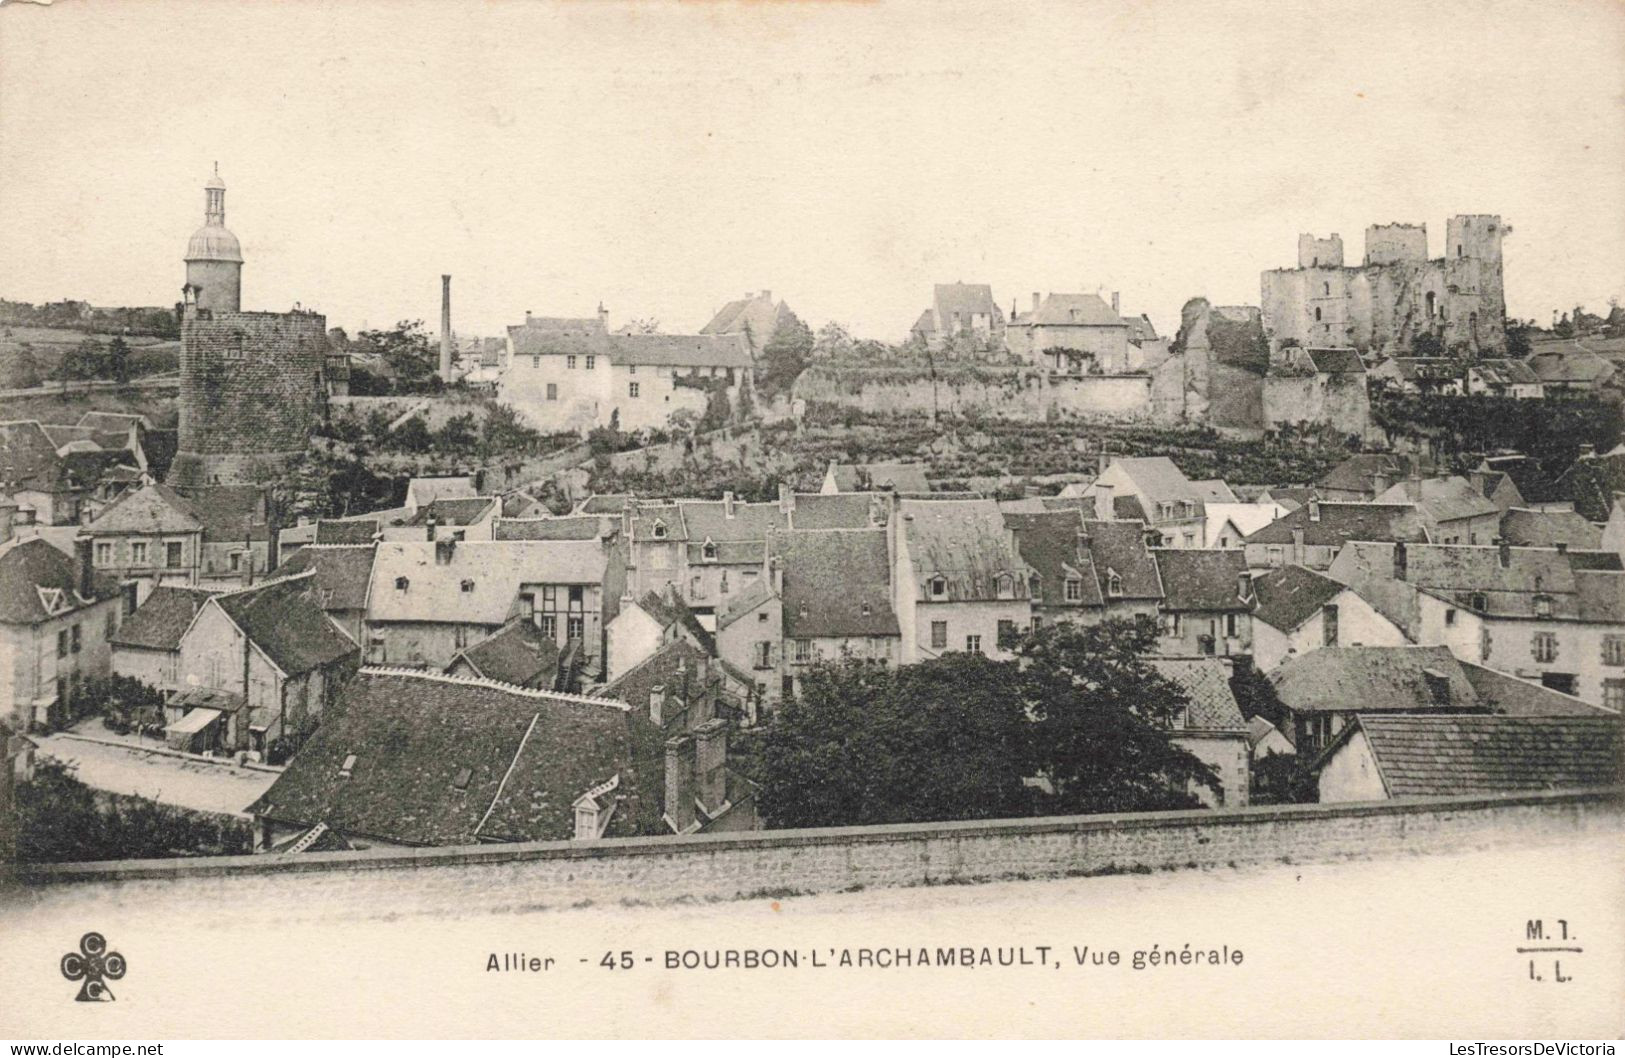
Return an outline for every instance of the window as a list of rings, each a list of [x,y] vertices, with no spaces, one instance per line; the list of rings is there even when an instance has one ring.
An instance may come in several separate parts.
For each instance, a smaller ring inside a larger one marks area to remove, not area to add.
[[[636,382],[630,382],[628,386],[628,394],[630,398],[637,398],[640,394],[640,383]]]
[[[1321,308],[1317,307],[1314,310],[1314,317],[1315,321],[1319,322],[1322,318],[1322,312]]]
[[[1181,705],[1175,705],[1170,712],[1170,726],[1175,729],[1184,729],[1187,725],[1187,719],[1186,708]]]
[[[531,365],[533,369],[539,369],[540,365],[540,355],[533,355],[531,358]]]
[[[1609,708],[1618,711],[1625,709],[1625,679],[1614,678],[1603,680],[1603,687],[1604,697],[1603,704]]]
[[[118,612],[117,608],[111,608],[107,611],[104,629],[104,638],[110,638],[117,632],[118,616]]]
[[[1537,617],[1550,617],[1552,614],[1552,600],[1550,596],[1544,595],[1536,595],[1533,600],[1534,612]]]
[[[136,541],[131,543],[131,560],[133,565],[144,565],[148,560],[148,546],[146,542],[142,541]]]
[[[947,593],[947,582],[945,578],[939,575],[932,578],[929,583],[929,590],[931,598],[936,599],[941,599],[945,597]]]
[[[704,584],[701,575],[695,575],[691,578],[690,593],[690,598],[697,599],[704,597]]]
[[[664,539],[667,535],[667,529],[663,521],[656,520],[652,528],[652,536],[656,539]]]
[[[799,663],[805,663],[811,660],[812,654],[812,645],[810,639],[795,639],[794,653],[795,661]]]
[[[584,617],[579,615],[571,615],[567,617],[567,639],[574,640],[580,640],[584,638]]]
[[[1325,282],[1323,285],[1323,294],[1329,296],[1330,290],[1329,282]]]
[[[595,369],[595,355],[587,355],[585,358],[585,370],[591,371]]]
[[[1329,647],[1338,645],[1339,629],[1339,610],[1336,604],[1330,604],[1323,607],[1322,614],[1323,645]]]
[[[95,565],[102,567],[108,566],[112,564],[112,546],[110,542],[97,542],[95,545]]]
[[[409,578],[402,576],[395,578],[395,590],[403,592],[409,590]]]
[[[460,583],[460,591],[463,593],[471,593],[474,591],[475,583],[473,579],[463,579]]]
[[[768,669],[772,667],[771,657],[772,653],[772,646],[771,641],[764,640],[755,642],[753,652],[753,664],[755,669]]]
[[[730,593],[730,586],[727,571],[723,570],[719,580],[719,594],[726,595]]]
[[[766,611],[758,612],[757,618],[759,623],[768,623],[770,615]]]
[[[1551,663],[1556,660],[1558,653],[1557,638],[1554,633],[1546,632],[1539,632],[1534,635],[1532,645],[1532,652],[1535,660],[1540,663]]]
[[[930,632],[930,644],[932,649],[937,650],[946,649],[947,641],[947,621],[932,621]]]
[[[1080,602],[1082,598],[1082,582],[1080,577],[1068,577],[1064,583],[1064,597],[1066,602]]]
[[[520,598],[521,610],[523,618],[528,621],[533,621],[535,614],[535,598],[533,594],[522,594]]]
[[[637,370],[637,365],[633,364],[628,365],[628,374],[635,375]]]
[[[1006,649],[1013,644],[1017,636],[1015,621],[1002,619],[997,622],[997,642],[1001,648]]]
[[[1603,637],[1602,646],[1602,664],[1614,667],[1625,666],[1625,636],[1610,635]]]
[[[556,638],[557,633],[556,614],[550,613],[545,613],[541,616],[540,625],[540,630],[543,636],[551,640]]]
[[[1454,626],[1456,622],[1457,611],[1454,607],[1446,610],[1444,617],[1444,622],[1447,627]]]
[[[179,568],[182,563],[182,542],[170,541],[165,543],[165,567],[170,568]]]
[[[1470,607],[1476,611],[1483,612],[1487,611],[1487,598],[1485,594],[1480,592],[1475,592],[1470,595],[1469,602]]]
[[[1229,638],[1235,638],[1238,634],[1238,619],[1236,614],[1232,613],[1225,616],[1225,635]]]
[[[57,657],[62,658],[67,657],[69,652],[69,632],[65,629],[61,629],[57,634]]]
[[[1164,631],[1166,635],[1176,636],[1180,634],[1182,625],[1181,618],[1181,614],[1176,612],[1163,613],[1163,621]]]
[[[235,572],[239,571],[241,566],[241,553],[233,552],[228,557],[228,567],[230,571]]]
[[[574,355],[568,355],[566,358],[566,367],[571,370],[575,369],[577,365],[577,357]]]
[[[468,630],[466,625],[459,624],[454,627],[454,639],[456,648],[460,649],[465,648],[468,644]]]
[[[1107,581],[1107,595],[1113,597],[1120,597],[1123,591],[1121,577],[1114,572],[1109,571]]]
[[[1031,628],[1033,632],[1038,632],[1043,626],[1043,617],[1040,615],[1034,614],[1031,619]]]
[[[1280,568],[1283,564],[1283,548],[1276,546],[1272,546],[1267,549],[1267,557],[1268,565],[1273,568]]]
[[[568,588],[568,607],[573,611],[581,611],[584,599],[584,588],[579,585],[575,585]]]
[[[966,636],[966,651],[972,653],[980,653],[982,648],[980,635],[972,634]]]
[[[1013,596],[1013,578],[1008,574],[1000,574],[997,581],[997,596],[1000,598],[1009,598]]]
[[[702,546],[702,560],[709,562],[714,562],[717,558],[717,544],[708,540]]]
[[[558,397],[557,383],[548,383],[546,387],[546,399],[550,401],[556,401]]]

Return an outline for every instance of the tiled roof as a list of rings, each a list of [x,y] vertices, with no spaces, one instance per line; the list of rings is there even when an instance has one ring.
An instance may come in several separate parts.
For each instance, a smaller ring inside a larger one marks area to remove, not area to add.
[[[1086,521],[1087,546],[1098,580],[1098,589],[1104,598],[1108,593],[1109,574],[1115,572],[1121,580],[1121,599],[1162,599],[1164,588],[1155,561],[1145,543],[1141,523],[1128,521]]]
[[[1130,327],[1129,323],[1112,310],[1109,304],[1097,294],[1051,294],[1044,298],[1037,310],[1024,317],[1024,322],[1044,326],[1063,326]]]
[[[91,536],[130,533],[135,534],[180,533],[200,532],[203,528],[202,516],[193,503],[165,484],[153,483],[126,492],[98,514],[86,529]]]
[[[1525,362],[1508,359],[1486,359],[1474,363],[1470,370],[1475,371],[1488,383],[1494,385],[1506,385],[1539,384],[1540,378]]]
[[[81,600],[77,593],[77,561],[43,539],[36,537],[12,542],[0,548],[0,622],[31,624],[39,623],[54,615],[46,609],[46,598],[60,599],[57,614],[68,612],[96,600]],[[97,600],[115,595],[119,589],[112,578],[98,574],[94,584]]]
[[[62,468],[54,445],[38,421],[22,421],[0,422],[0,489],[15,489],[22,486],[49,491],[59,486]]]
[[[371,544],[380,531],[379,521],[368,519],[342,520],[322,519],[317,522],[314,539],[315,544],[348,545]]]
[[[768,578],[759,576],[745,585],[742,589],[731,594],[716,616],[717,629],[719,632],[743,617],[757,610],[761,605],[774,597],[774,591]]]
[[[1478,694],[1480,700],[1497,713],[1519,716],[1619,716],[1618,712],[1544,686],[1537,682],[1466,662],[1460,662],[1461,669]]]
[[[629,494],[618,493],[616,494],[595,494],[590,496],[579,505],[576,513],[585,514],[619,514],[629,501],[636,499]]]
[[[723,501],[684,500],[679,502],[688,540],[698,543],[708,539],[714,542],[759,542],[765,540],[770,529],[782,531],[788,527],[788,518],[776,502],[750,503],[734,501],[731,516],[727,511],[727,504]]]
[[[617,775],[623,785],[636,789],[627,713],[613,704],[546,692],[518,690],[489,682],[394,670],[367,669],[343,688],[341,703],[251,811],[278,821],[325,824],[342,833],[417,845],[464,845],[486,840],[557,840],[573,837],[573,802],[588,790]],[[629,818],[639,815],[637,806],[624,804]]]
[[[1257,602],[1255,618],[1283,632],[1295,631],[1345,590],[1346,586],[1322,574],[1297,565],[1288,565],[1267,572],[1253,581]]]
[[[225,612],[250,641],[260,649],[287,676],[296,676],[359,652],[357,644],[335,626],[309,594],[313,577],[296,574],[251,588],[217,595],[209,602]]]
[[[1611,620],[1619,610],[1620,561],[1613,553],[1572,551],[1565,554],[1554,549],[1513,547],[1503,549],[1497,546],[1431,544],[1406,546],[1405,583],[1462,607],[1493,616],[1536,617],[1536,596],[1550,598],[1552,619]],[[1359,542],[1350,545],[1348,566],[1386,573],[1394,567],[1392,544]],[[1582,591],[1582,578],[1600,578],[1588,590]]]
[[[1256,750],[1257,746],[1273,733],[1280,734],[1279,729],[1267,719],[1262,716],[1253,716],[1247,722],[1249,748]]]
[[[638,606],[653,617],[666,629],[679,624],[708,652],[714,650],[714,638],[699,622],[697,617],[675,590],[665,592],[650,591],[637,601]]]
[[[890,574],[886,533],[884,529],[804,530],[776,534],[772,543],[782,564],[784,629],[790,639],[888,636],[899,635],[899,625],[891,603]]]
[[[1598,384],[1613,376],[1616,369],[1608,359],[1586,350],[1540,352],[1529,358],[1528,365],[1542,382],[1565,384]]]
[[[831,468],[837,488],[842,493],[889,490],[901,493],[927,493],[931,491],[924,464],[891,462],[884,463],[846,464],[832,463]]]
[[[1187,730],[1238,732],[1246,730],[1247,725],[1229,684],[1230,669],[1217,658],[1193,657],[1189,658],[1159,658],[1147,659],[1152,669],[1181,688],[1189,698],[1185,726]]]
[[[795,504],[790,516],[790,526],[794,529],[847,529],[864,528],[873,524],[872,517],[877,513],[882,520],[886,517],[885,499],[859,492],[842,492],[828,495],[799,493],[795,497]]]
[[[464,498],[438,498],[420,508],[409,524],[415,526],[426,525],[432,518],[438,525],[453,526],[464,526],[474,524],[493,512],[500,502],[497,497],[468,497]]]
[[[1343,348],[1333,349],[1308,349],[1308,355],[1316,371],[1323,374],[1363,374],[1365,370],[1363,362],[1355,350]]]
[[[774,302],[768,292],[729,302],[700,331],[701,335],[747,333],[753,349],[759,351],[769,342],[780,323],[792,313],[784,302]]]
[[[498,518],[493,525],[494,539],[499,541],[520,540],[596,540],[614,530],[615,519],[604,515],[576,515],[576,516],[522,518]]]
[[[1375,498],[1376,503],[1413,503],[1437,523],[1476,517],[1499,516],[1500,508],[1486,497],[1465,478],[1458,476],[1443,478],[1409,479],[1397,483]]]
[[[1488,794],[1615,785],[1620,779],[1621,726],[1618,717],[1564,717],[1361,715],[1357,718],[1387,792],[1391,797]]]
[[[114,645],[143,649],[173,651],[179,649],[181,638],[198,612],[215,593],[200,589],[159,585],[153,588],[146,599],[119,627],[108,641]]]
[[[919,599],[931,598],[927,582],[940,575],[947,581],[946,601],[992,600],[1001,597],[998,589],[1001,576],[1010,576],[1010,599],[1028,598],[1030,568],[1021,560],[995,500],[962,500],[950,501],[900,500],[899,504],[900,530],[905,535],[912,565],[913,581],[909,595]]]
[[[1297,712],[1409,711],[1428,710],[1469,710],[1486,708],[1448,647],[1328,647],[1289,657],[1268,676],[1283,704]],[[1429,673],[1438,673],[1447,689],[1443,697],[1436,697]]]
[[[363,610],[367,607],[369,585],[374,562],[375,547],[370,543],[363,545],[309,545],[300,549],[277,569],[278,577],[315,570],[308,589],[314,601],[325,611]]]
[[[1526,455],[1513,453],[1487,456],[1480,465],[1481,469],[1505,474],[1510,479],[1525,502],[1530,503],[1545,503],[1559,499],[1554,481],[1538,461]]]
[[[535,624],[521,617],[509,622],[506,626],[460,653],[457,658],[466,661],[476,674],[485,678],[520,686],[550,686],[557,671],[560,650],[555,642],[543,636]]]
[[[921,314],[911,328],[911,333],[923,335],[930,335],[935,333],[935,316],[932,308],[926,308]]]
[[[1570,548],[1585,550],[1595,550],[1601,547],[1602,532],[1599,527],[1574,511],[1541,511],[1512,507],[1501,516],[1500,537],[1515,546],[1554,547],[1560,543]]]
[[[409,480],[407,494],[409,501],[421,507],[439,499],[459,499],[476,497],[477,493],[471,477],[466,475],[442,477],[427,477],[413,478]]]
[[[1215,504],[1236,504],[1238,500],[1234,492],[1223,479],[1192,480],[1190,484],[1204,503]]]
[[[138,426],[143,429],[150,429],[152,424],[145,415],[99,411],[90,411],[83,414],[78,421],[78,426],[104,432],[115,432],[126,434],[132,426]]]
[[[372,621],[420,621],[500,626],[512,615],[521,584],[601,584],[607,559],[599,541],[388,541],[378,544],[370,593],[368,618]],[[402,577],[407,582],[404,590],[395,586]],[[437,547],[446,561],[437,561]]]
[[[268,490],[254,485],[215,485],[187,489],[182,493],[203,525],[205,541],[228,542],[248,540],[269,540],[271,535],[267,516]]]
[[[1367,453],[1349,456],[1326,473],[1319,483],[1322,488],[1370,493],[1375,493],[1374,480],[1380,476],[1385,487],[1409,476],[1414,467],[1414,462],[1410,456],[1401,454]]]
[[[1142,495],[1154,502],[1188,500],[1202,500],[1204,496],[1170,458],[1163,456],[1147,457],[1122,457],[1115,459],[1102,475],[1113,469],[1127,475]]]
[[[683,507],[676,503],[639,503],[632,515],[631,538],[633,542],[653,541],[663,539],[669,541],[682,541],[688,539]],[[654,533],[659,526],[664,528],[664,537],[657,537]]]
[[[976,284],[954,283],[934,285],[933,306],[944,320],[951,320],[953,313],[959,313],[963,318],[976,314],[985,314],[998,319],[1003,318],[992,296],[990,284]]]
[[[1245,554],[1241,549],[1152,549],[1159,569],[1164,595],[1163,607],[1170,611],[1193,612],[1246,612],[1252,608],[1252,600],[1240,597],[1240,585],[1248,570]]]
[[[1003,515],[1006,526],[1014,532],[1018,550],[1022,559],[1039,574],[1039,593],[1033,602],[1050,606],[1065,605],[1098,606],[1103,604],[1102,592],[1104,588],[1097,578],[1090,551],[1081,538],[1085,524],[1078,509],[1028,513],[1005,511]],[[1067,600],[1064,585],[1070,577],[1079,580],[1082,593],[1079,599]]]
[[[754,361],[744,334],[667,335],[663,334],[572,334],[535,332],[517,333],[513,330],[516,355],[597,355],[614,364],[689,367],[720,367],[749,368]]]
[[[1429,538],[1415,505],[1406,504],[1347,503],[1326,501],[1311,501],[1246,537],[1246,544],[1293,544],[1295,529],[1303,529],[1305,545],[1339,547],[1351,541],[1387,541],[1402,540],[1408,543],[1422,543]]]

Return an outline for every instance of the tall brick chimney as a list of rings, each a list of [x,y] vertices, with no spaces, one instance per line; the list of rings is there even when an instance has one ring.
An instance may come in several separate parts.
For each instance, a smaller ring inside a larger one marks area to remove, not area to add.
[[[80,596],[87,599],[94,598],[94,573],[91,538],[82,536],[74,538],[74,547],[76,562],[76,580],[75,589]]]
[[[727,722],[720,718],[712,718],[699,726],[693,733],[695,744],[694,774],[696,787],[695,794],[701,806],[708,815],[715,815],[727,801],[726,790]]]
[[[451,295],[450,296],[451,278],[450,274],[442,274],[443,289],[442,297],[440,366],[439,373],[442,381],[449,384],[452,380]]]
[[[679,833],[688,832],[695,820],[693,781],[694,757],[693,740],[687,736],[679,736],[665,742],[665,779],[664,814],[670,825]]]

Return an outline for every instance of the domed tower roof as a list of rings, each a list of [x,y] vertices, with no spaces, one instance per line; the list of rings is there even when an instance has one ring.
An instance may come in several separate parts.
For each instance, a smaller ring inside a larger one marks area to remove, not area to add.
[[[221,261],[241,263],[243,259],[238,239],[224,226],[225,215],[224,204],[225,184],[219,175],[217,164],[215,171],[206,184],[206,224],[194,232],[190,239],[185,257],[185,261]]]

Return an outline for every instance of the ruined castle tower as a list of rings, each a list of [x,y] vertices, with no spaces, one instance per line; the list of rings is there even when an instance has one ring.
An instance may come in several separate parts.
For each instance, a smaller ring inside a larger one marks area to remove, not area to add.
[[[170,471],[169,484],[183,487],[222,484],[259,484],[277,481],[308,448],[312,432],[324,410],[325,317],[298,309],[285,313],[239,311],[242,255],[237,239],[224,227],[224,184],[216,173],[206,185],[206,222],[188,242],[181,340],[178,450]]]

